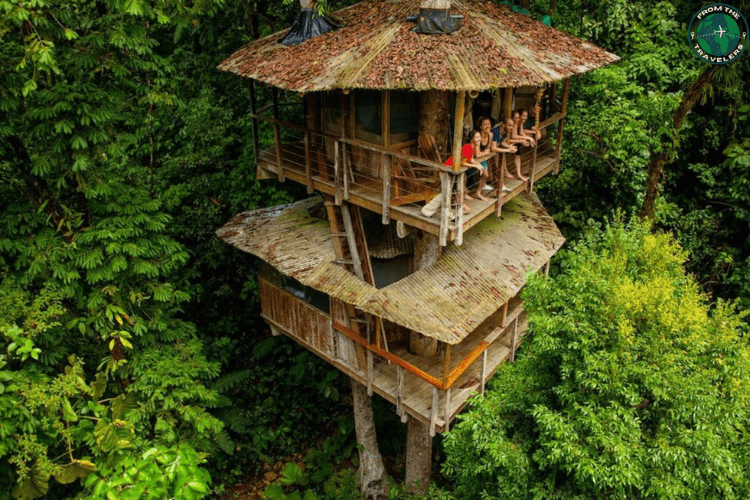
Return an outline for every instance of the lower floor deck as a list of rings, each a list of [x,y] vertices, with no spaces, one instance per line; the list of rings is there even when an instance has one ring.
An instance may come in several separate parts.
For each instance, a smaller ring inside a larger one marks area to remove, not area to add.
[[[431,434],[447,431],[452,421],[465,406],[474,393],[483,393],[487,383],[502,363],[513,360],[516,350],[523,340],[527,327],[527,319],[520,299],[516,297],[486,320],[461,343],[428,356],[411,354],[408,348],[408,341],[387,341],[379,347],[369,344],[364,337],[359,338],[348,328],[333,319],[340,315],[334,310],[327,314],[285,291],[261,280],[261,297],[262,313],[275,335],[284,334],[316,354],[351,378],[366,386],[370,394],[377,393],[393,404],[404,422],[412,417],[429,426]]]

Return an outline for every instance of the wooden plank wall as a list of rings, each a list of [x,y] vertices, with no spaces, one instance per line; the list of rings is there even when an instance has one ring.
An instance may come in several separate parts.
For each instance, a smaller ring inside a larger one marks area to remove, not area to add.
[[[305,342],[330,357],[334,356],[333,336],[330,317],[323,312],[291,294],[273,285],[265,280],[259,279],[262,314]]]

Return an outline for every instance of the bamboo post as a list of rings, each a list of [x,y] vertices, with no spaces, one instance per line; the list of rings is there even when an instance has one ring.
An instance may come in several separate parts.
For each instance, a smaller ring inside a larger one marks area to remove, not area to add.
[[[529,193],[533,193],[534,184],[536,171],[537,155],[538,145],[538,141],[534,146],[532,154],[532,160],[531,173],[529,181]]]
[[[515,353],[517,341],[518,331],[518,316],[515,317],[511,341],[511,348],[510,361],[513,362],[515,358]]]
[[[449,388],[444,391],[445,396],[444,403],[444,429],[443,427],[444,432],[448,432],[450,428],[450,402],[451,396],[450,398],[451,389]]]
[[[259,144],[258,121],[256,117],[257,111],[256,97],[254,80],[250,79],[249,90],[250,88],[250,107],[252,118],[252,135],[254,156],[257,166],[259,162]]]
[[[383,182],[382,205],[382,223],[385,225],[390,223],[389,209],[391,192],[391,157],[381,152],[381,163],[383,166]]]
[[[502,213],[503,199],[505,194],[503,190],[504,186],[504,180],[505,178],[504,173],[507,167],[506,157],[506,153],[500,153],[501,160],[501,164],[500,173],[501,181],[498,186],[498,192],[496,204],[496,217],[500,217]]]
[[[343,199],[348,202],[349,198],[349,179],[347,165],[347,144],[342,141],[341,146],[341,156],[342,154],[341,162],[343,185]]]
[[[402,394],[403,384],[404,370],[402,366],[397,366],[397,372],[396,405],[397,413],[403,420],[404,411],[402,405]]]
[[[368,396],[373,396],[373,380],[374,376],[373,363],[373,353],[369,348],[367,351],[367,392]]]
[[[439,393],[438,388],[433,386],[432,393],[432,404],[430,418],[429,433],[431,437],[435,437],[436,431],[435,432],[437,418],[439,401]]]
[[[484,395],[485,389],[486,368],[487,358],[487,350],[486,348],[482,355],[481,373],[480,378],[481,378],[480,383],[480,394]]]
[[[283,168],[282,157],[281,139],[279,126],[278,124],[279,118],[278,91],[276,87],[271,87],[272,91],[272,99],[273,115],[275,120],[273,124],[274,133],[275,147],[278,180],[283,183],[285,179]]]
[[[550,264],[550,260],[548,260],[545,266],[545,275],[549,275]]]
[[[448,216],[450,205],[452,185],[452,175],[446,172],[440,172],[441,186],[441,213],[439,241],[440,245],[443,246],[447,245],[448,229],[448,222],[449,224]]]
[[[463,230],[464,216],[462,204],[458,202],[456,210],[456,233],[454,241],[457,246],[461,246],[462,242]],[[465,191],[465,172],[457,175],[457,199],[462,201]]]
[[[341,212],[346,234],[350,252],[350,256],[355,273],[356,276],[363,278],[364,274],[363,269],[363,264],[358,253],[357,248],[356,236],[354,230],[348,204],[341,204]]]
[[[458,91],[456,95],[456,99],[454,115],[454,134],[452,147],[453,159],[453,169],[455,173],[460,169],[462,162],[461,151],[463,136],[463,125],[465,110],[466,91]]]

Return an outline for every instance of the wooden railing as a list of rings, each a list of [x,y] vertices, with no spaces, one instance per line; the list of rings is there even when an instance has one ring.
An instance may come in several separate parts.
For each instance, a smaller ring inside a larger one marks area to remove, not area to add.
[[[456,246],[462,243],[464,228],[464,214],[458,201],[463,196],[466,167],[455,169],[401,150],[392,150],[374,144],[328,132],[317,131],[272,117],[252,113],[250,118],[268,123],[272,126],[274,139],[273,157],[266,158],[267,163],[273,165],[279,182],[289,178],[306,185],[309,194],[317,189],[333,196],[336,204],[340,205],[346,200],[381,213],[384,225],[389,222],[395,207],[413,207],[411,223],[435,225],[420,214],[421,204],[440,196],[438,232],[441,245],[447,245],[451,233]],[[529,154],[524,155],[524,164],[528,170],[530,181],[512,191],[511,196],[505,196],[502,189],[506,184],[500,174],[500,165],[509,165],[513,155],[500,154],[497,159],[496,187],[498,191],[495,212],[500,217],[502,205],[520,190],[533,191],[537,169],[537,157],[554,158],[554,173],[558,171],[562,126],[564,113],[558,113],[539,124],[542,130],[558,125],[557,141],[555,145],[546,140],[536,144]],[[362,167],[366,163],[370,163],[370,170]]]

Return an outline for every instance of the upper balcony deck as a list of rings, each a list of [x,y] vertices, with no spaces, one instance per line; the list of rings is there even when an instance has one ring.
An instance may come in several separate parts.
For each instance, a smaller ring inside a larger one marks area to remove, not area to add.
[[[559,168],[560,140],[552,140],[549,133],[534,147],[521,148],[522,171],[528,182],[505,178],[500,174],[504,166],[513,172],[513,154],[498,154],[490,160],[489,191],[485,192],[486,201],[476,199],[466,202],[472,211],[464,213],[457,202],[464,190],[464,177],[466,168],[455,170],[435,161],[428,160],[416,140],[390,149],[359,140],[344,138],[334,134],[317,132],[297,125],[261,115],[253,115],[257,119],[270,123],[274,130],[275,143],[273,147],[258,152],[258,179],[275,178],[281,181],[288,179],[305,185],[310,193],[316,190],[334,197],[337,204],[346,201],[382,215],[383,224],[393,219],[409,227],[417,228],[440,237],[441,244],[454,243],[460,245],[465,231],[492,215],[500,217],[503,205],[524,191],[533,192],[535,182]],[[440,209],[430,218],[421,210],[425,203],[438,195],[442,200]],[[563,116],[558,115],[539,124],[541,130],[553,133],[562,129],[558,125]]]

